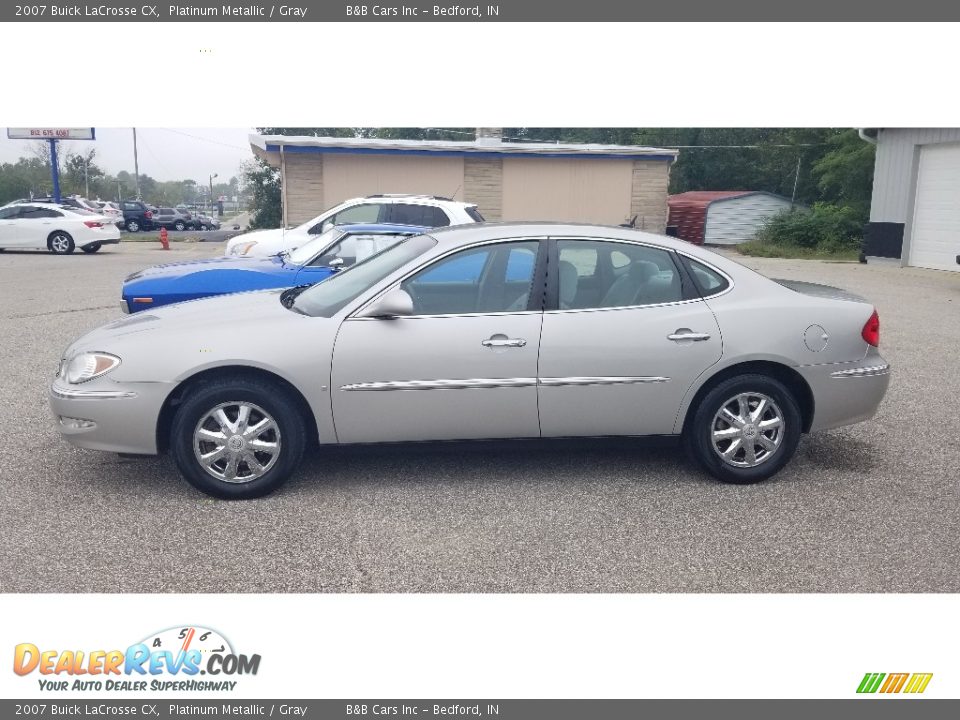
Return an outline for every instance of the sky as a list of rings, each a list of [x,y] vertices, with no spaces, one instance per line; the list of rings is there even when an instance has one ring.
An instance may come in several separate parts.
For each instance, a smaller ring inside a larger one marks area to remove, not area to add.
[[[231,176],[239,175],[241,162],[253,158],[247,136],[256,130],[249,128],[138,128],[137,137],[139,172],[161,181],[191,179],[206,185],[210,174],[217,173],[220,181],[228,181]],[[96,128],[96,141],[64,141],[59,144],[60,151],[69,150],[83,152],[92,145],[98,151],[94,162],[111,175],[124,170],[132,173],[134,169],[132,128]],[[21,157],[31,157],[32,140],[9,140],[5,129],[0,132],[0,162],[14,162]]]

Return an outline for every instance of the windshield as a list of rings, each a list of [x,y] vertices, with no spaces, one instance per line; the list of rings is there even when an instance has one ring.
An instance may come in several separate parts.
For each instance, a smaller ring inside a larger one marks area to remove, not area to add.
[[[314,248],[313,255],[305,256],[301,259],[294,260],[292,254],[290,260],[296,264],[308,264],[312,266],[328,266],[336,259],[342,260],[341,267],[348,268],[398,243],[411,233],[345,233],[343,237],[328,247],[317,252]]]
[[[436,240],[426,235],[420,235],[405,239],[359,263],[349,270],[332,276],[327,280],[309,288],[296,298],[293,307],[298,311],[311,316],[331,317],[361,294],[404,265],[436,245]]]
[[[321,252],[325,247],[338,239],[342,233],[338,228],[333,227],[323,233],[312,238],[307,242],[290,252],[288,258],[292,264],[303,265],[310,261],[313,257]]]

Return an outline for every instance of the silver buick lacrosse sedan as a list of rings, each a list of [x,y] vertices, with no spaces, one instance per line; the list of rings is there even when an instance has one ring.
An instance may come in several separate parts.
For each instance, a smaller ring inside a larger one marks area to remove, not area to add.
[[[791,459],[801,434],[858,422],[873,416],[887,389],[890,368],[879,353],[879,319],[873,305],[859,297],[829,286],[770,280],[722,256],[673,239],[623,228],[559,224],[493,224],[455,227],[408,238],[313,286],[235,294],[168,306],[112,322],[80,338],[65,351],[51,391],[51,405],[61,434],[80,448],[136,454],[171,453],[185,479],[204,492],[223,498],[252,498],[274,491],[294,472],[307,446],[405,441],[590,436],[677,436],[703,469],[724,482],[751,483],[771,477]]]

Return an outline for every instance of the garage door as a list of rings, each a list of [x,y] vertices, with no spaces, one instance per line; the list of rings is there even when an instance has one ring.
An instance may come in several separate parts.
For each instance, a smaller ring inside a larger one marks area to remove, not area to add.
[[[960,144],[926,146],[921,148],[917,184],[917,191],[912,230],[910,239],[909,264],[914,266],[960,272],[960,265],[956,265],[956,257],[960,252]]]

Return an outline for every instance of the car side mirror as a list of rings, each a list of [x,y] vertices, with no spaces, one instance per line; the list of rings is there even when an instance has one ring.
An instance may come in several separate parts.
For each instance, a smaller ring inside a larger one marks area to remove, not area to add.
[[[386,319],[413,315],[414,310],[413,300],[409,293],[398,288],[387,293],[358,313],[357,317]]]

